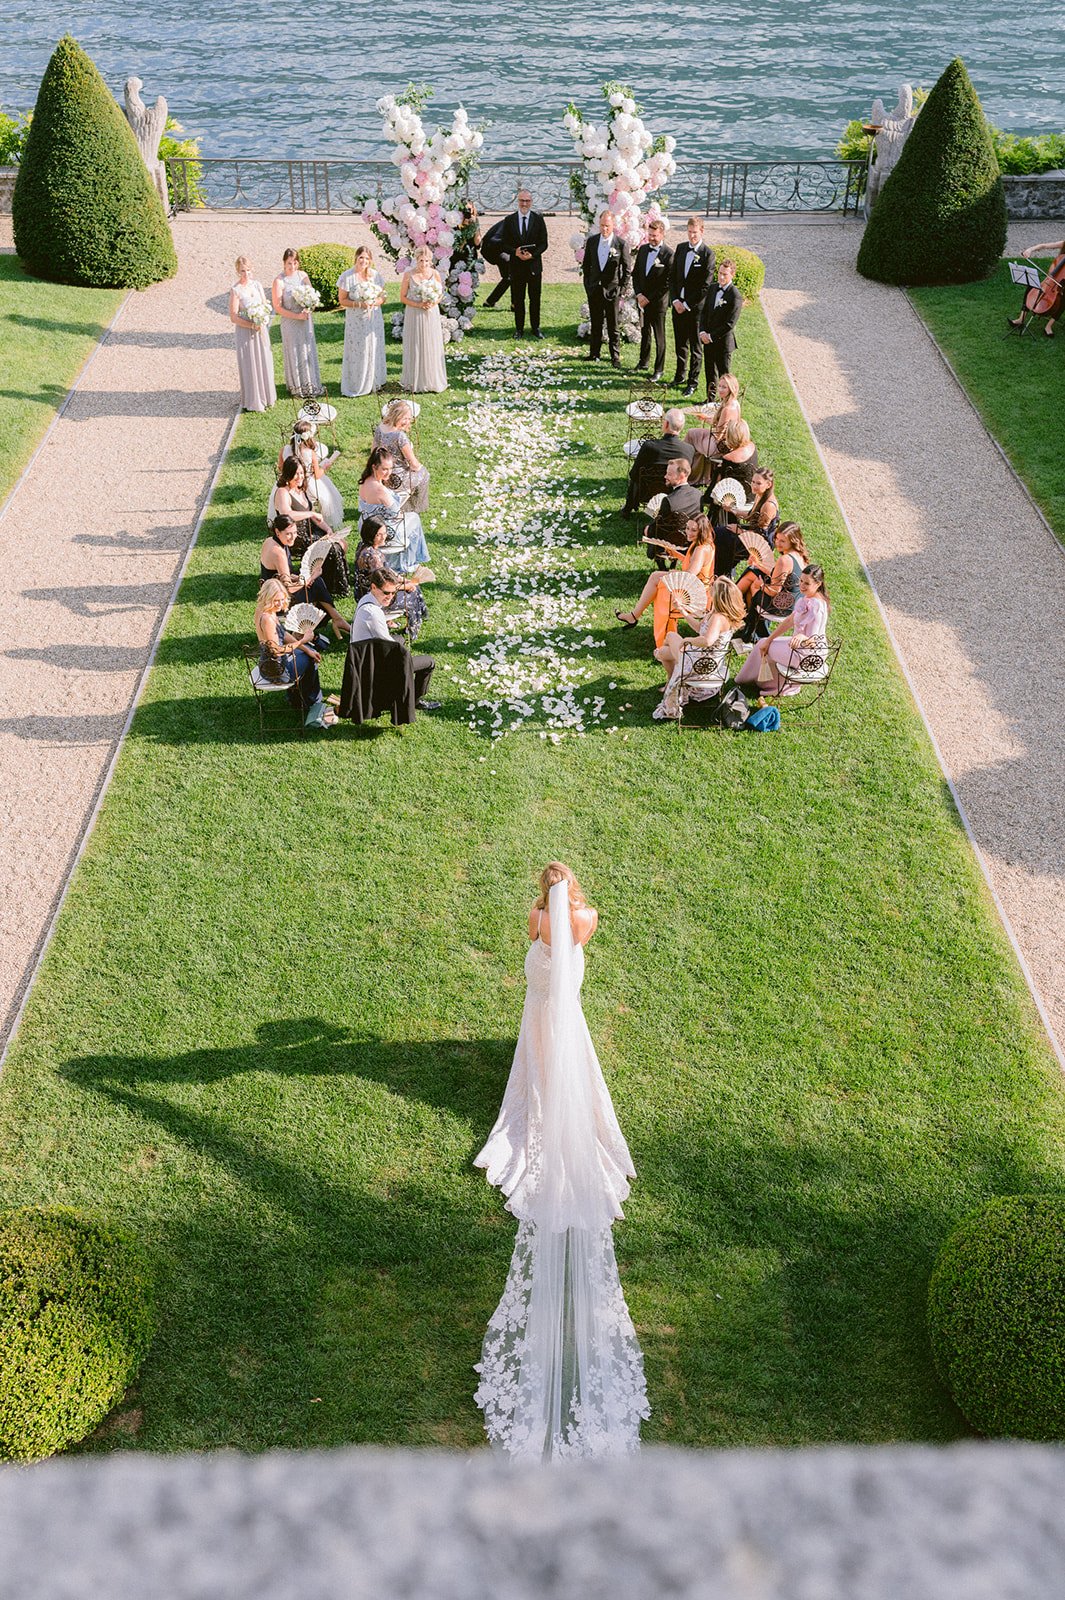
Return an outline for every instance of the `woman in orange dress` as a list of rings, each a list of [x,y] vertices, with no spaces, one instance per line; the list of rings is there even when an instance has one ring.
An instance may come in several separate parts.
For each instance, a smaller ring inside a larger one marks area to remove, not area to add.
[[[625,627],[635,627],[648,604],[653,606],[655,648],[660,648],[669,633],[675,632],[679,619],[690,620],[678,599],[664,583],[667,573],[655,570],[649,577],[635,606],[628,612],[616,611],[615,614]],[[685,550],[669,545],[664,546],[665,554],[679,558],[681,569],[698,579],[708,588],[712,584],[714,575],[715,546],[712,524],[704,514],[688,519],[683,533],[688,546]]]

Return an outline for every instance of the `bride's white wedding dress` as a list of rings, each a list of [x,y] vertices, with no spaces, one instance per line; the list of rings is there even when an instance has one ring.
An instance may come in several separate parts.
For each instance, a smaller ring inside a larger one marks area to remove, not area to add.
[[[486,1332],[476,1395],[491,1442],[517,1461],[620,1456],[638,1450],[640,1420],[649,1414],[641,1354],[619,1280],[610,1227],[621,1212],[634,1170],[580,1005],[585,956],[571,935],[567,884],[552,887],[548,906],[553,943],[549,949],[537,936],[526,956],[527,993],[515,1056],[498,1120],[475,1162],[502,1191],[519,1227],[505,1290]]]

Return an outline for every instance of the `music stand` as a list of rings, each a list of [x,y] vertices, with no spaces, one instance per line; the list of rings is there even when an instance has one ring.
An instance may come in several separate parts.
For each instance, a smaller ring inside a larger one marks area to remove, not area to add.
[[[1041,273],[1038,267],[1028,263],[1009,262],[1010,272],[1013,282],[1024,289],[1038,289],[1047,275]],[[1022,305],[1022,320],[1019,325],[1014,325],[1019,335],[1023,336],[1034,319],[1034,313],[1030,312]]]

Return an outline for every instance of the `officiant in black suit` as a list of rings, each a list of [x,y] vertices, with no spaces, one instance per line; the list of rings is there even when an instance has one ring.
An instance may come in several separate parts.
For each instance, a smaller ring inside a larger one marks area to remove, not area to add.
[[[743,298],[734,283],[735,264],[731,259],[723,258],[718,265],[715,283],[710,288],[705,299],[699,325],[699,339],[702,346],[708,401],[715,397],[718,378],[729,372],[732,354],[737,345],[735,330],[743,304]]]
[[[638,248],[633,269],[632,285],[641,313],[641,343],[637,371],[648,371],[652,337],[655,347],[653,381],[661,380],[664,369],[666,312],[669,299],[670,269],[674,253],[664,242],[665,231],[663,222],[655,220],[648,224],[648,240]]]
[[[548,247],[548,235],[544,217],[532,209],[532,194],[524,187],[517,194],[517,210],[504,219],[501,242],[501,261],[505,262],[510,275],[511,303],[514,314],[516,337],[524,336],[526,315],[526,295],[531,336],[538,339],[543,337],[540,327],[542,276],[542,258]]]
[[[676,249],[671,266],[670,293],[677,366],[674,383],[690,395],[694,393],[700,367],[700,343],[698,337],[701,313],[714,267],[714,253],[703,241],[703,222],[694,215],[687,220],[687,242]]]
[[[604,321],[612,365],[621,366],[618,321],[619,301],[625,293],[631,279],[631,261],[627,243],[614,234],[614,213],[605,208],[599,218],[599,231],[590,235],[585,244],[582,273],[591,322],[589,360],[595,361],[600,358]]]

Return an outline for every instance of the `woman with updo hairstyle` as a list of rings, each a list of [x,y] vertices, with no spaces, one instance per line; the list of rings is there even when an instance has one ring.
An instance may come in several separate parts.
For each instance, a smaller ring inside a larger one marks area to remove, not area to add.
[[[401,278],[400,298],[404,307],[403,348],[401,387],[410,393],[443,392],[448,386],[444,347],[443,325],[440,308],[443,287],[439,272],[435,269],[433,250],[423,244],[415,250],[413,265]]]
[[[408,490],[407,509],[423,514],[428,508],[429,470],[419,460],[414,450],[410,435],[413,424],[412,405],[404,396],[390,400],[384,409],[381,422],[376,425],[373,435],[374,445],[388,449],[393,456],[396,468],[390,487]]]
[[[268,325],[269,304],[262,283],[252,276],[252,268],[248,256],[240,255],[236,260],[237,281],[231,287],[229,298],[229,317],[235,328],[241,406],[244,411],[262,412],[277,403],[273,358]]]
[[[413,576],[402,576],[391,567],[382,551],[387,539],[387,529],[379,519],[369,517],[364,519],[360,527],[360,541],[353,563],[353,575],[356,601],[361,600],[373,585],[380,587],[382,580],[395,581],[396,587],[395,608],[406,616],[410,642],[415,641],[428,614],[428,608],[418,583]]]

